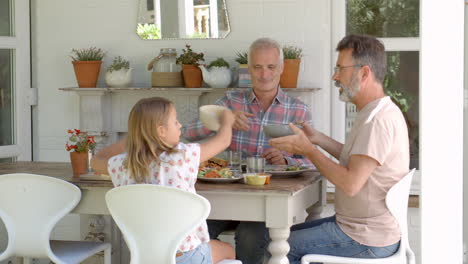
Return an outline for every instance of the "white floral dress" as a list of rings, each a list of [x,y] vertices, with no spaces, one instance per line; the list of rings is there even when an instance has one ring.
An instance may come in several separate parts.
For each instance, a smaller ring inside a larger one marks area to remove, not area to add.
[[[162,153],[160,157],[160,161],[151,163],[150,168],[150,179],[145,183],[174,187],[188,192],[196,193],[195,188],[195,183],[197,179],[198,168],[200,160],[200,144],[189,144],[179,143],[176,148],[178,152],[170,154]],[[124,153],[111,157],[108,162],[108,169],[113,183],[115,187],[132,184],[136,184],[135,180],[129,178],[128,172],[123,166],[123,162],[127,155]],[[179,251],[184,252],[192,250],[202,243],[210,241],[206,222],[205,220],[198,228],[183,241],[179,247]]]

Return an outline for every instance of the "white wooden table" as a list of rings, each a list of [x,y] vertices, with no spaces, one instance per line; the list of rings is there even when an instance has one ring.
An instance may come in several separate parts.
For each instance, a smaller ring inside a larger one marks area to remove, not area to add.
[[[196,183],[197,193],[208,199],[211,204],[211,212],[208,219],[250,221],[260,221],[265,222],[270,234],[271,241],[268,248],[272,256],[268,264],[285,264],[289,262],[286,256],[289,250],[288,240],[291,225],[303,222],[307,216],[306,209],[314,206],[318,215],[325,201],[325,185],[320,175],[316,172],[308,172],[294,178],[271,179],[271,184],[263,186],[251,186],[240,183],[232,184],[222,184]],[[68,180],[79,186],[82,191],[82,199],[73,212],[81,214],[109,215],[105,202],[105,193],[112,188],[112,183],[108,181],[95,181],[73,180],[70,165],[66,163],[24,162],[7,164],[0,164],[0,174],[19,172],[26,172],[53,176]]]

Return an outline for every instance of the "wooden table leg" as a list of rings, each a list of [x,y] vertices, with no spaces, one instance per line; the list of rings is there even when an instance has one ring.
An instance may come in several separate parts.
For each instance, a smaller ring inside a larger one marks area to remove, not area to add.
[[[269,243],[268,249],[272,256],[268,262],[268,264],[289,264],[289,261],[287,257],[287,253],[288,253],[290,248],[287,240],[289,237],[290,232],[290,228],[289,227],[285,228],[269,228],[269,232],[271,240],[270,245]]]

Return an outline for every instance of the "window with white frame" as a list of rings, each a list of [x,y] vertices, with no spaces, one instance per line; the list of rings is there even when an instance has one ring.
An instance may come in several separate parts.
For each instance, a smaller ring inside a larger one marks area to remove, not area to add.
[[[407,122],[410,140],[410,168],[419,168],[419,52],[420,48],[419,29],[419,0],[339,0],[333,4],[334,24],[333,22],[334,40],[335,45],[344,36],[350,34],[364,34],[377,37],[384,43],[387,53],[387,73],[384,83],[385,91],[399,107],[403,113]],[[334,122],[344,122],[345,128],[341,137],[342,139],[352,126],[356,113],[356,108],[351,104],[347,104],[344,108],[339,106],[340,102],[334,102],[335,111]],[[411,193],[419,193],[419,174],[415,178]],[[338,124],[334,127],[343,127]]]
[[[0,162],[5,162],[15,160],[31,160],[31,108],[28,99],[31,99],[30,78],[29,19],[29,1],[25,0],[7,0],[5,1],[0,1]]]

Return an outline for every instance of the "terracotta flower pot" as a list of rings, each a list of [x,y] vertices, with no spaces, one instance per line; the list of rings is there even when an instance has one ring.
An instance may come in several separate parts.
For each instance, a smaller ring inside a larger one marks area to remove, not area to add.
[[[77,81],[80,88],[92,88],[96,87],[102,61],[72,61]]]
[[[72,166],[73,172],[73,178],[79,178],[80,174],[85,174],[87,173],[88,163],[88,152],[70,152],[70,158]]]
[[[297,86],[298,75],[301,61],[300,59],[284,59],[284,68],[280,78],[280,86],[283,88],[296,88]]]
[[[202,73],[199,67],[194,65],[189,65],[183,64],[182,66],[182,70],[185,86],[187,88],[198,88],[202,86],[202,82],[203,78],[202,77]]]

